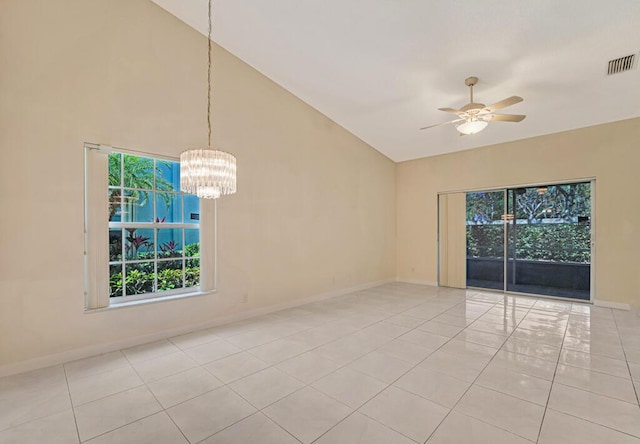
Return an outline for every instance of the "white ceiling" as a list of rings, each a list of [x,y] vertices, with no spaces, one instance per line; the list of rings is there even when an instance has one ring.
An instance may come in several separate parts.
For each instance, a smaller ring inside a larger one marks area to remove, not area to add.
[[[612,76],[606,76],[607,60],[640,52],[640,0],[280,0],[214,0],[214,41],[396,162],[477,147],[640,116],[640,68]],[[523,102],[501,112],[528,115],[522,123],[492,122],[484,132],[461,138],[451,124],[419,132],[419,127],[450,120],[452,116],[436,109],[442,107],[459,108],[469,101],[464,79],[473,74],[481,79],[474,92],[476,101],[489,104],[512,95],[524,97]],[[152,0],[205,35],[207,30],[207,0]]]

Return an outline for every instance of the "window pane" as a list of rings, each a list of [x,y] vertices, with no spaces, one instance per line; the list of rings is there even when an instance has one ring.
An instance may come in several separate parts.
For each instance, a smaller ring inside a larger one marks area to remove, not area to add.
[[[110,153],[108,158],[109,170],[109,185],[118,187],[122,186],[121,181],[121,153]]]
[[[141,222],[148,223],[153,222],[153,191],[124,190],[122,206],[123,206],[123,222]]]
[[[121,222],[122,218],[121,209],[121,188],[113,189],[115,188],[110,188],[108,192],[109,208],[109,222]]]
[[[184,194],[184,223],[195,224],[199,223],[200,216],[199,207],[199,198],[194,195],[190,195]]]
[[[158,192],[156,195],[156,223],[182,223],[182,196],[179,194]]]
[[[126,188],[133,188],[149,190],[153,190],[154,178],[154,159],[124,154],[123,158],[124,160],[124,175],[123,186]]]
[[[158,291],[165,291],[183,287],[183,279],[182,260],[173,260],[171,261],[158,261]]]
[[[156,160],[156,190],[161,191],[179,191],[180,183],[180,166],[178,162],[174,162],[162,160]]]
[[[109,229],[109,260],[110,262],[122,260],[122,229]]]
[[[154,242],[153,229],[126,228],[125,231],[125,254],[127,260],[133,260],[154,259]]]
[[[120,263],[111,265],[110,264],[109,271],[109,279],[110,293],[110,297],[117,297],[123,295],[123,287],[122,264]]]
[[[126,294],[131,295],[145,293],[149,293],[154,291],[154,266],[153,262],[146,262],[142,263],[125,264],[125,272]]]
[[[158,229],[157,232],[157,253],[159,258],[182,257],[182,229]]]
[[[185,256],[190,257],[199,257],[199,229],[185,229]]]
[[[190,287],[199,286],[200,282],[200,259],[186,259],[185,278],[185,287]]]

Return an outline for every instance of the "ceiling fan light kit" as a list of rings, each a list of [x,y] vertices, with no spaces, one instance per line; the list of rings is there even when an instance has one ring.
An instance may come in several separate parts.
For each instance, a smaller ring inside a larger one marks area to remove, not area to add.
[[[523,101],[522,97],[513,96],[488,106],[482,103],[474,103],[473,88],[478,82],[478,78],[473,76],[465,79],[465,83],[470,89],[470,103],[459,109],[449,108],[439,108],[440,111],[456,114],[459,117],[450,121],[421,128],[420,130],[426,129],[448,124],[456,124],[456,129],[463,135],[470,135],[479,133],[487,127],[490,121],[517,122],[523,121],[526,115],[502,114],[495,114],[495,111],[499,110]]]

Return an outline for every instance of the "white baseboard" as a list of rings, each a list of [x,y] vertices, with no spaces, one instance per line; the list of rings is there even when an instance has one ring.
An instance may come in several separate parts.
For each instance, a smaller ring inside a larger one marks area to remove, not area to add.
[[[398,278],[397,277],[396,282],[400,282],[414,284],[423,285],[434,286],[438,286],[437,282],[423,280],[408,278]]]
[[[608,308],[624,310],[628,311],[632,309],[631,308],[630,304],[598,300],[593,300],[593,305],[601,307]]]
[[[203,323],[165,330],[150,334],[107,343],[88,346],[0,366],[0,377],[6,376],[39,369],[118,350],[164,339],[179,335],[255,317],[290,308],[335,297],[396,281],[392,279],[387,279],[358,285],[351,287],[335,290],[280,304],[258,308],[217,318]]]

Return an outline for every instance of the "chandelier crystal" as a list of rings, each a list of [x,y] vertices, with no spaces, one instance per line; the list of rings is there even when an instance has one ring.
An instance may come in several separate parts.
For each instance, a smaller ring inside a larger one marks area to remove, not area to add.
[[[211,95],[212,85],[211,74],[212,62],[211,52],[212,20],[211,15],[212,9],[211,0],[208,0],[208,46],[207,113],[208,147],[203,149],[193,149],[182,152],[180,156],[180,188],[183,192],[196,195],[200,198],[211,199],[216,199],[222,196],[236,193],[236,158],[231,154],[214,148],[211,141]]]

